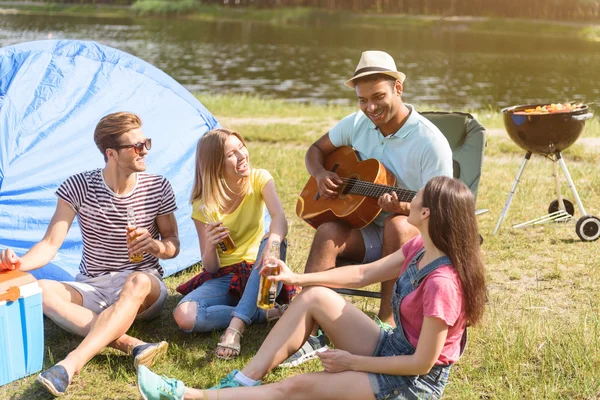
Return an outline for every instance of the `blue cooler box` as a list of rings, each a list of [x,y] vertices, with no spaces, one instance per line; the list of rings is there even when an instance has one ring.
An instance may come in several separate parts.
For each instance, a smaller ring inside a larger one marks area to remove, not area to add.
[[[44,337],[42,303],[42,294],[35,278],[30,274],[19,271],[2,271],[0,275],[0,386],[42,370],[44,349]]]

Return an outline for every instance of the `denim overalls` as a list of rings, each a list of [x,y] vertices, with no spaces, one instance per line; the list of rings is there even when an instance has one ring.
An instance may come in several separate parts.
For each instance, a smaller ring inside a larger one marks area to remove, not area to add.
[[[396,282],[392,298],[393,315],[396,326],[392,331],[381,331],[380,338],[373,356],[393,356],[414,354],[415,349],[405,336],[400,317],[400,305],[402,300],[419,286],[427,275],[443,265],[451,264],[450,258],[444,256],[435,260],[420,270],[416,267],[425,252],[422,248],[413,258],[409,265]],[[437,399],[441,397],[449,375],[451,365],[435,365],[427,375],[415,376],[403,376],[369,373],[369,379],[377,400],[424,399]],[[461,356],[466,344],[467,335],[465,330],[461,342]]]

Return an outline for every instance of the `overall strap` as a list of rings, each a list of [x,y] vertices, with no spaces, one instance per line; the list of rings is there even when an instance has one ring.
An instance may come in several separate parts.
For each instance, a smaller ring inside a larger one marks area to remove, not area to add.
[[[441,266],[451,264],[451,260],[447,256],[443,256],[428,264],[422,269],[418,270],[417,274],[412,283],[415,288],[431,273],[433,272]]]

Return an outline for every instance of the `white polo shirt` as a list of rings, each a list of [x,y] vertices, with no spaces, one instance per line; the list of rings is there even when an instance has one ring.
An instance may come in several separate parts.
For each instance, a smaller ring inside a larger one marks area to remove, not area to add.
[[[384,137],[368,117],[361,110],[344,118],[329,131],[329,137],[334,147],[351,146],[357,151],[361,159],[365,160],[371,158],[377,159],[397,178],[396,186],[406,189],[416,191],[423,187],[432,177],[439,176],[453,177],[452,151],[446,138],[435,125],[415,111],[413,105],[405,104],[411,112],[404,125],[395,133]],[[382,212],[375,221],[379,226],[383,226],[383,220],[390,214]]]

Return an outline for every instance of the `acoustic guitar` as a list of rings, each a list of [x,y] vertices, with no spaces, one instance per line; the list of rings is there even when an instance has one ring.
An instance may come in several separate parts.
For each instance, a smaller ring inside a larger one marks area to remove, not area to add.
[[[342,221],[353,228],[358,229],[365,227],[375,219],[381,211],[376,201],[382,194],[395,192],[401,202],[410,202],[417,192],[395,187],[396,179],[377,159],[360,160],[355,150],[347,146],[341,146],[325,158],[325,169],[336,173],[343,181],[337,197],[333,199],[325,199],[320,197],[316,179],[311,177],[300,194],[296,206],[296,214],[315,229],[325,222]]]

